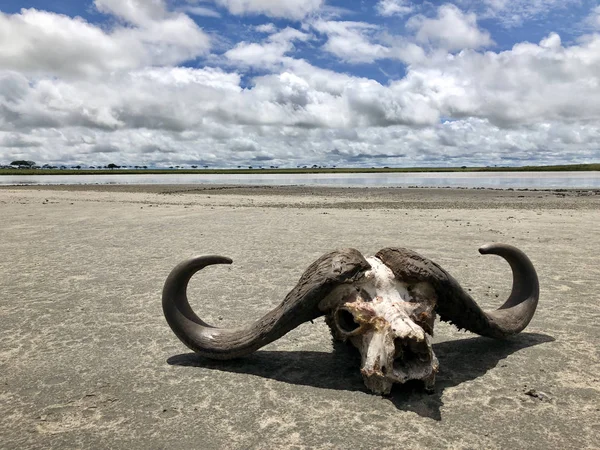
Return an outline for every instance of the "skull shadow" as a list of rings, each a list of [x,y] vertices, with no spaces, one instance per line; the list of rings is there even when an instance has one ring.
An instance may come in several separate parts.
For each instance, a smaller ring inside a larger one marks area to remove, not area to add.
[[[217,361],[205,358],[193,353],[178,354],[167,359],[167,363],[172,365],[197,367],[234,373],[253,375],[293,384],[329,389],[364,392],[371,394],[364,385],[359,369],[360,365],[360,355],[356,349],[346,344],[334,341],[334,352],[296,351],[259,351],[244,358],[227,361]],[[423,389],[423,384],[418,381],[410,381],[401,385],[395,385],[390,395],[386,397],[400,410],[413,412],[423,417],[441,421],[442,396],[445,389],[480,377],[510,355],[522,349],[554,341],[551,336],[535,333],[522,333],[510,339],[496,340],[477,336],[433,344],[434,351],[440,362],[440,369],[437,375],[434,393],[428,394]]]

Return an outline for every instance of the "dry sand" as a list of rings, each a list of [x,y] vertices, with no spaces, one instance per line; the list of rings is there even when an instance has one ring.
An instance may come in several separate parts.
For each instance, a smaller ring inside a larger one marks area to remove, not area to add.
[[[243,188],[206,186],[1,187],[0,192],[0,387],[0,444],[1,448],[252,449],[300,448],[333,449],[410,448],[561,449],[598,448],[600,429],[600,299],[600,196],[598,191],[526,191],[411,189]],[[485,308],[497,307],[510,290],[510,269],[499,257],[478,255],[477,246],[494,240],[521,247],[537,266],[542,293],[537,314],[525,332],[508,341],[495,341],[460,332],[445,323],[436,324],[435,349],[441,364],[435,395],[425,394],[417,384],[395,388],[391,399],[368,394],[363,385],[354,355],[334,349],[323,319],[304,325],[250,357],[234,362],[213,362],[195,357],[176,339],[163,318],[160,301],[161,286],[172,267],[193,254],[222,254],[235,259],[232,267],[210,267],[193,279],[189,296],[198,314],[211,324],[234,325],[259,317],[280,302],[307,266],[327,250],[351,246],[369,255],[386,246],[407,246],[437,261],[460,281]]]

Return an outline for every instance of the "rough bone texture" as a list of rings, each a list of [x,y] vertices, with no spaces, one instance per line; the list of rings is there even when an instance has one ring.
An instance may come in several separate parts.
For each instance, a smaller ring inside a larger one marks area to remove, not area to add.
[[[389,394],[394,383],[403,383],[409,380],[423,380],[427,389],[433,389],[439,362],[432,351],[431,338],[435,316],[435,292],[426,282],[406,282],[397,278],[392,270],[375,257],[366,259],[372,267],[355,285],[357,289],[355,294],[342,300],[326,318],[335,338],[344,341],[349,340],[361,353],[361,372],[366,386],[373,392],[379,394]]]

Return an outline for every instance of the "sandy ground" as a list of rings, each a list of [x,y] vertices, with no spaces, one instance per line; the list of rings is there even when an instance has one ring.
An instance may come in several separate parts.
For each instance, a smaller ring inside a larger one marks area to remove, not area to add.
[[[598,448],[600,433],[600,299],[600,193],[596,191],[526,191],[409,189],[244,188],[205,186],[151,186],[67,187],[0,188],[0,448],[253,449],[297,448],[333,449],[410,448],[561,449]],[[437,323],[434,349],[441,364],[436,393],[428,395],[417,385],[398,386],[387,399],[365,391],[354,354],[333,349],[328,329],[322,319],[303,325],[252,356],[233,362],[213,362],[191,355],[170,330],[162,314],[160,296],[164,279],[178,262],[195,254],[221,254],[234,258],[232,267],[210,267],[192,280],[189,296],[200,317],[216,325],[235,325],[257,318],[278,304],[311,262],[328,250],[352,246],[369,255],[386,246],[407,246],[429,257],[453,274],[485,308],[500,306],[510,287],[510,269],[499,257],[478,255],[477,247],[493,240],[520,246],[534,262],[540,278],[541,298],[536,316],[525,332],[508,341],[495,341],[456,331],[451,325]]]

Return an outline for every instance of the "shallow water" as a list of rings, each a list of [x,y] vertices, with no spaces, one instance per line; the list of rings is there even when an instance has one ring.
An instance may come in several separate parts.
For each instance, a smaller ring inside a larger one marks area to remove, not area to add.
[[[0,176],[0,185],[121,184],[220,184],[245,185],[269,185],[273,186],[292,185],[352,187],[392,187],[396,186],[484,188],[534,188],[538,189],[561,188],[600,188],[600,172],[596,171],[586,172],[494,172],[410,173],[362,173],[314,174],[182,174],[92,175],[12,175]]]

